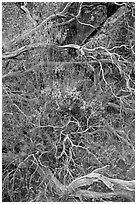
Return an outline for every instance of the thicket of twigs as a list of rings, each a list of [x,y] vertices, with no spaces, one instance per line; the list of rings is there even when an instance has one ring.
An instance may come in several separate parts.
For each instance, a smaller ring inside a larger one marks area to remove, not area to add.
[[[135,125],[135,68],[134,64],[135,46],[135,33],[134,26],[135,12],[134,3],[86,3],[82,2],[66,3],[28,3],[3,3],[3,53],[2,57],[3,69],[2,79],[3,88],[3,201],[9,202],[46,201],[79,201],[102,202],[113,201],[127,202],[134,201],[135,185],[134,171],[135,141],[134,135]]]

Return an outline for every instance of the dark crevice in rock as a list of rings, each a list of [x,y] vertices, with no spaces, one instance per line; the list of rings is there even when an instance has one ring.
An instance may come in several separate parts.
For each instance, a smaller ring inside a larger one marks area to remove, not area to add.
[[[109,2],[106,4],[107,10],[107,18],[108,18],[114,14],[115,12],[116,14],[116,12],[121,6],[111,2]]]

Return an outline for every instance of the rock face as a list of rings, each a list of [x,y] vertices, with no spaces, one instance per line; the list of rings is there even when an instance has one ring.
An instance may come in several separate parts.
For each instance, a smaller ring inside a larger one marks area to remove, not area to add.
[[[135,161],[135,78],[135,29],[134,25],[135,17],[135,3],[98,2],[48,3],[12,3],[2,3],[2,26],[2,44],[2,58],[3,108],[2,112],[3,126],[2,146],[3,160],[3,202],[10,202],[81,202],[107,202],[111,201],[126,202],[134,201],[135,183],[134,171]]]

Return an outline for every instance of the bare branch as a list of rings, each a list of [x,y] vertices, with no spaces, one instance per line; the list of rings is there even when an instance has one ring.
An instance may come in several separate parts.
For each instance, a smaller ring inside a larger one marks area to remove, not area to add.
[[[10,47],[13,43],[17,42],[15,43],[18,43],[22,41],[26,38],[31,35],[37,31],[43,26],[45,25],[46,29],[48,29],[47,26],[47,24],[48,22],[53,20],[57,18],[57,17],[61,17],[65,15],[65,13],[70,5],[73,3],[72,2],[68,3],[64,9],[62,10],[64,11],[54,14],[51,15],[41,22],[42,23],[37,26],[29,30],[28,30],[12,40],[7,44],[7,47]],[[46,30],[45,31],[46,33]]]

